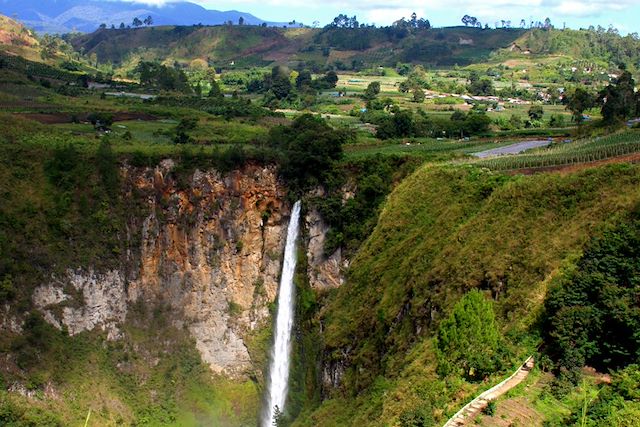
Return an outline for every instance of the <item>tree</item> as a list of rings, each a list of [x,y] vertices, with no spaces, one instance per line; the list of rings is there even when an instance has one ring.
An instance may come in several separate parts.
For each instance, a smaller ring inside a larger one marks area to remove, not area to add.
[[[220,99],[224,98],[224,96],[217,81],[216,81],[212,79],[210,82],[210,90],[208,94],[208,97],[216,99]]]
[[[177,91],[185,93],[191,93],[191,87],[188,83],[187,77],[182,70],[178,70],[153,62],[141,61],[138,65],[135,70],[140,75],[140,83],[145,86],[153,87],[162,90]]]
[[[296,88],[299,90],[303,88],[304,87],[310,87],[312,84],[313,79],[310,71],[308,70],[302,70],[298,75],[296,78]]]
[[[574,92],[569,96],[565,97],[566,107],[572,114],[573,119],[575,123],[579,124],[583,122],[583,113],[587,110],[594,107],[596,102],[595,96],[588,91],[582,88],[576,88]]]
[[[143,21],[146,26],[151,26],[153,23],[153,19],[150,15]]]
[[[121,22],[120,26],[118,27],[121,29],[125,29],[126,27],[124,23],[125,22]]]
[[[323,76],[311,81],[310,87],[313,87],[314,89],[321,90],[331,89],[336,87],[338,80],[338,76],[334,70],[330,70]],[[309,77],[305,75],[300,78],[306,81]],[[305,71],[301,72],[305,74]]]
[[[137,17],[136,16],[133,20],[132,25],[135,27],[139,27],[143,25],[143,22]]]
[[[337,74],[334,70],[329,70],[325,75],[323,79],[326,81],[331,88],[335,88],[339,79]]]
[[[105,29],[107,28],[107,24],[106,23],[102,23],[101,25],[100,23],[99,29]]]
[[[473,17],[468,15],[464,15],[462,19],[462,23],[466,26],[470,26],[475,27],[480,26],[481,28],[481,24],[480,21],[475,17]]]
[[[370,100],[375,99],[380,92],[381,86],[379,81],[372,81],[374,82],[369,83],[363,95],[364,99]]]
[[[419,87],[415,87],[413,90],[413,101],[417,103],[423,103],[426,97],[425,92]]]
[[[322,118],[309,114],[304,114],[294,120],[291,126],[278,126],[271,129],[268,142],[281,153],[281,161],[280,174],[294,191],[299,191],[325,184],[336,162],[342,158],[343,154],[342,145],[352,140],[352,132],[345,130],[335,130]]]
[[[495,90],[493,85],[493,81],[488,78],[482,78],[472,82],[468,87],[468,91],[473,95],[480,96],[489,96],[494,94]]]
[[[56,37],[46,34],[48,35],[44,35],[41,41],[41,58],[44,60],[56,58],[55,57],[58,50],[58,40]]]
[[[528,113],[529,118],[533,121],[538,121],[542,120],[544,114],[544,110],[542,106],[540,105],[534,105],[529,108]]]
[[[409,137],[414,136],[415,132],[415,121],[412,112],[408,110],[399,110],[392,116],[384,116],[378,124],[376,136],[381,139]]]
[[[436,352],[438,360],[438,372],[442,377],[452,373],[457,373],[471,380],[480,380],[499,369],[500,363],[499,351],[501,339],[496,321],[492,302],[486,298],[481,291],[474,289],[467,293],[455,306],[451,314],[439,324],[436,340]]]
[[[610,84],[601,91],[599,95],[599,100],[602,106],[601,111],[603,119],[606,123],[614,123],[629,118],[634,117],[637,113],[637,96],[635,92],[635,82],[630,72],[624,70],[614,84]]]
[[[193,142],[193,138],[190,136],[190,132],[196,129],[198,120],[192,117],[182,118],[181,120],[174,130],[173,142],[176,144],[184,144]]]
[[[106,131],[109,130],[114,121],[113,115],[108,113],[95,112],[88,115],[88,119],[92,124],[96,130]]]
[[[274,413],[272,422],[272,426],[275,427],[283,427],[284,425],[284,415],[283,413],[277,405],[275,405],[274,409]]]
[[[560,115],[552,115],[549,120],[549,127],[554,128],[560,128],[565,127],[565,120],[564,116]]]
[[[242,16],[240,17],[239,17],[238,21],[238,25],[240,26],[244,25],[245,21],[245,20]]]
[[[509,120],[509,125],[514,129],[519,129],[523,127],[523,123],[522,119],[520,115],[512,114]]]
[[[287,97],[290,93],[292,88],[291,83],[289,76],[289,70],[285,67],[280,66],[276,66],[272,68],[272,72],[270,76],[269,88],[273,93],[277,100],[281,100]]]

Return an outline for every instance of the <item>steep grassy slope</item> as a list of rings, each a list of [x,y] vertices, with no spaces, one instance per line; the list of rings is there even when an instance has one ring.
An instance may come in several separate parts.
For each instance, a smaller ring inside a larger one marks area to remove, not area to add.
[[[495,309],[505,342],[506,369],[540,344],[537,323],[549,280],[573,263],[590,236],[599,234],[607,225],[625,221],[640,202],[640,167],[617,165],[573,173],[511,177],[473,168],[447,168],[426,166],[404,181],[388,199],[377,226],[352,263],[348,284],[337,291],[323,312],[325,371],[342,377],[337,389],[325,381],[326,392],[333,396],[315,411],[306,411],[298,425],[360,425],[368,419],[371,425],[394,424],[417,416],[428,424],[441,422],[455,411],[460,402],[485,385],[467,382],[453,374],[443,378],[437,375],[432,338],[435,328],[463,293],[476,287],[495,301]]]

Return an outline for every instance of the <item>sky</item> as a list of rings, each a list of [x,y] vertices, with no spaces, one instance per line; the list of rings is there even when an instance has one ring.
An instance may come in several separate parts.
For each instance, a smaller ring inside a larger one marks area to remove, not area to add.
[[[409,17],[414,10],[421,17],[429,19],[433,26],[461,25],[460,18],[466,14],[477,17],[481,22],[494,26],[496,22],[503,20],[511,20],[513,25],[519,25],[521,20],[529,21],[543,21],[548,16],[556,27],[586,28],[590,25],[607,27],[612,24],[622,33],[640,32],[640,0],[438,0],[352,0],[348,2],[337,0],[189,0],[210,9],[223,10],[238,10],[250,13],[264,20],[281,22],[295,20],[310,25],[317,20],[322,27],[331,21],[341,12],[350,16],[356,15],[359,21],[379,25],[387,25],[400,18]],[[171,0],[137,0],[152,4],[161,4]]]

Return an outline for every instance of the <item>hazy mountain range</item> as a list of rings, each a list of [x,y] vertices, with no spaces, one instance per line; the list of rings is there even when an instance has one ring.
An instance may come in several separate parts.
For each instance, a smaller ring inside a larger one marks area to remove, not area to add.
[[[0,0],[0,13],[18,19],[28,26],[41,33],[65,33],[73,31],[86,32],[91,32],[95,30],[103,23],[118,26],[122,23],[129,26],[136,17],[142,20],[148,16],[152,16],[154,25],[191,25],[200,23],[206,25],[222,24],[228,21],[237,22],[241,16],[246,24],[256,25],[266,22],[250,14],[234,10],[227,11],[208,10],[197,4],[186,2],[168,3],[160,7],[142,3],[115,1],[75,0]],[[269,26],[280,24],[268,22]]]

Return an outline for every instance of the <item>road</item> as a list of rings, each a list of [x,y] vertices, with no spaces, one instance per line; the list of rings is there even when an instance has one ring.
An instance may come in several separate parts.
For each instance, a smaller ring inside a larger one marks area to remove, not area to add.
[[[547,140],[536,140],[534,141],[526,141],[510,145],[488,150],[475,153],[471,154],[479,158],[484,158],[503,155],[507,155],[518,154],[522,152],[530,149],[548,146],[551,142]]]

